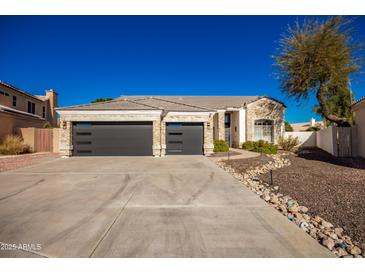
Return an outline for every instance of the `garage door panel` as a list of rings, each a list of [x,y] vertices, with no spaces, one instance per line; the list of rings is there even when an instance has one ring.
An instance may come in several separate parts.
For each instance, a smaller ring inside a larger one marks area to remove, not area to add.
[[[105,124],[101,123],[88,123],[85,125],[82,123],[76,123],[73,128],[74,129],[73,133],[74,155],[81,156],[137,156],[152,155],[152,122],[139,123],[109,123]]]
[[[203,123],[167,123],[166,140],[166,154],[171,155],[199,155],[203,154]]]

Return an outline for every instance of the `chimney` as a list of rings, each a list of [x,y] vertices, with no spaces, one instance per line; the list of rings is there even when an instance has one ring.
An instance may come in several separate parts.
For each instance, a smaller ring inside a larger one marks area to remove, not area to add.
[[[313,127],[315,126],[315,120],[316,119],[312,118],[310,120],[310,126]]]
[[[57,123],[57,115],[55,109],[56,108],[58,107],[58,96],[57,92],[52,89],[48,89],[50,90],[46,90],[46,97],[48,100],[48,112],[47,119],[52,125],[53,126],[58,126]]]

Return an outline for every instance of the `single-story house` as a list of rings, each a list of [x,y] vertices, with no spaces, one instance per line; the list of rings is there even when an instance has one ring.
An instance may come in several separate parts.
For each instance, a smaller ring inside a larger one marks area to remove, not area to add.
[[[266,96],[123,96],[111,101],[58,108],[57,110],[60,120],[60,152],[66,156],[71,156],[136,155],[146,155],[161,156],[172,154],[183,154],[187,155],[200,154],[212,154],[214,140],[224,140],[232,147],[238,147],[247,140],[265,140],[275,143],[284,131],[284,112],[286,107],[282,102]]]
[[[363,98],[355,102],[352,106],[352,110],[354,114],[354,120],[356,127],[357,136],[356,141],[357,139],[356,145],[357,147],[356,152],[356,156],[359,156],[365,158],[365,97],[363,97]]]
[[[12,134],[16,134],[18,128],[27,128],[29,127],[42,128],[47,122],[53,126],[57,126],[57,116],[55,110],[57,106],[57,93],[51,89],[46,91],[45,96],[37,95],[33,95],[4,82],[0,81],[0,140],[4,138],[7,135]]]

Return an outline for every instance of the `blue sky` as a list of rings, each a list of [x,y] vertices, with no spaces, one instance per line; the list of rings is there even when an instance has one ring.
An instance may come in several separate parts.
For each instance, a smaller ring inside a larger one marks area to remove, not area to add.
[[[0,32],[1,36],[0,49],[0,80],[9,83],[34,94],[42,94],[46,88],[54,88],[59,94],[59,102],[60,106],[87,103],[98,97],[116,97],[122,95],[268,95],[287,103],[286,119],[292,122],[306,121],[314,115],[311,110],[315,102],[314,97],[299,104],[288,98],[280,91],[279,82],[274,76],[271,56],[275,54],[280,36],[286,29],[287,24],[293,23],[298,16],[0,16]],[[365,76],[361,75],[352,82],[352,88],[357,98],[365,96]],[[359,16],[354,23],[356,39],[365,39],[365,16]]]

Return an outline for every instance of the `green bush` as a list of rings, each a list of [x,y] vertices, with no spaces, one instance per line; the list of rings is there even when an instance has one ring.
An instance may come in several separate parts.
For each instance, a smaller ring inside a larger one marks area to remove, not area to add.
[[[43,128],[53,128],[53,126],[48,122],[46,122],[43,126]]]
[[[260,141],[248,141],[242,144],[242,148],[246,150],[252,151],[260,153],[271,154],[276,154],[277,152],[277,145],[273,144],[263,140],[258,140]]]
[[[310,127],[305,131],[319,131],[320,129],[320,128],[316,126],[312,126]]]
[[[293,132],[294,131],[292,126],[291,125],[288,121],[285,121],[285,131],[288,132]]]
[[[288,151],[292,151],[294,150],[296,146],[298,146],[300,142],[299,141],[298,137],[288,136],[290,137],[285,138],[282,136],[280,136],[278,140],[279,147],[280,147],[284,150]]]
[[[214,143],[214,152],[227,152],[229,151],[229,147],[227,143],[223,140],[215,140]]]
[[[16,135],[7,135],[4,140],[0,145],[0,154],[7,155],[14,155],[27,153],[31,152],[29,145],[24,144],[22,138]]]

